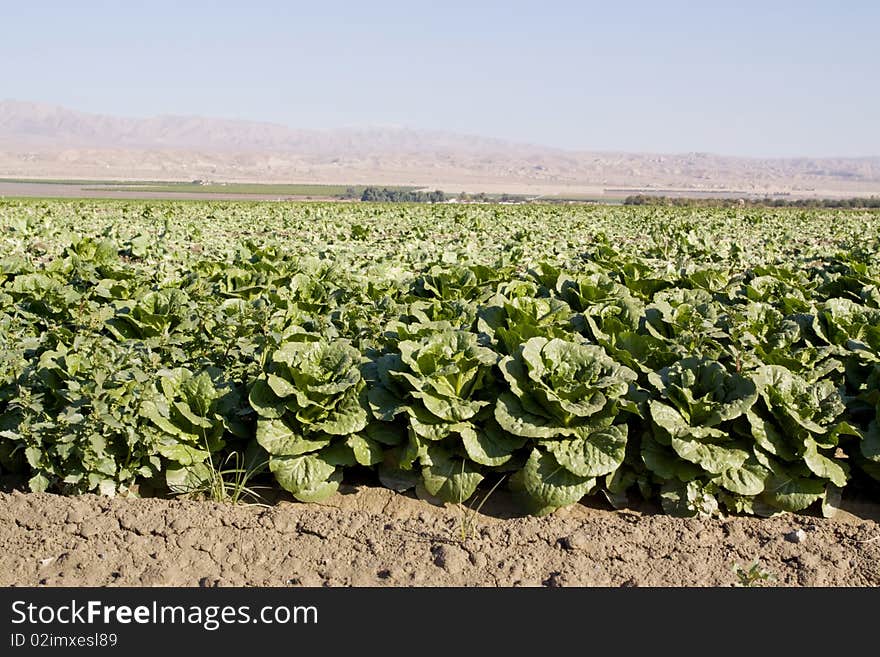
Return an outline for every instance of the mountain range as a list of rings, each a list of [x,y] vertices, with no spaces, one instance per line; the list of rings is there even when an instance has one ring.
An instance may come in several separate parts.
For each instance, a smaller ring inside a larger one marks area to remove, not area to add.
[[[86,113],[51,105],[9,100],[0,102],[0,177],[169,180],[205,179],[223,181],[402,184],[436,187],[452,191],[505,191],[513,193],[558,194],[566,193],[599,194],[643,190],[698,194],[735,193],[839,196],[880,194],[880,157],[854,158],[747,158],[701,153],[660,154],[577,151],[446,132],[394,127],[345,128],[321,130],[291,128],[272,123],[188,116],[124,117]]]

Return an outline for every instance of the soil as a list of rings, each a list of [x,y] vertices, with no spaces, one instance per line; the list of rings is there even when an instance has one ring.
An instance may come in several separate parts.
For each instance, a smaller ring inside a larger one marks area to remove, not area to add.
[[[79,184],[5,182],[0,182],[0,197],[21,198],[48,198],[150,200],[190,200],[213,201],[300,201],[311,200],[324,202],[339,201],[335,197],[258,193],[177,192],[169,191],[119,191],[108,188],[102,188],[100,184]]]
[[[455,506],[440,507],[401,494],[368,486],[349,486],[324,505],[279,502],[267,507],[178,500],[109,498],[91,495],[71,497],[16,492],[0,494],[0,586],[677,586],[730,586],[740,582],[733,565],[748,567],[757,560],[757,571],[771,577],[756,583],[789,586],[880,586],[880,531],[876,506],[850,504],[832,520],[803,514],[767,518],[679,519],[644,510],[617,511],[581,504],[542,518],[516,517],[500,492],[477,515]]]

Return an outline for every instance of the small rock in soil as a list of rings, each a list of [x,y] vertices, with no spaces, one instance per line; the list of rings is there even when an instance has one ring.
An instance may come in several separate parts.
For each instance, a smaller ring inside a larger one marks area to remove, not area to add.
[[[801,529],[797,529],[797,530],[790,532],[785,535],[785,540],[792,543],[801,543],[805,541],[807,537],[805,532]]]

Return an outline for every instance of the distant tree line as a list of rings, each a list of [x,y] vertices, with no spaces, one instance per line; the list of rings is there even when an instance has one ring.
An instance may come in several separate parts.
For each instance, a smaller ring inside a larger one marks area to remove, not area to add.
[[[458,201],[465,202],[477,202],[479,203],[488,202],[492,200],[485,192],[481,192],[474,194],[470,194],[466,192],[462,192],[456,197]]]
[[[634,196],[628,196],[623,200],[623,205],[670,205],[688,207],[731,207],[739,205],[746,205],[754,207],[789,208],[880,208],[880,197],[876,196],[861,198],[801,198],[795,199],[771,198],[692,198],[677,196],[655,196],[648,194],[638,194]]]
[[[443,191],[439,190],[428,192],[382,188],[374,187],[370,186],[365,188],[361,196],[361,201],[368,202],[387,202],[440,203],[446,201],[446,196]]]
[[[629,196],[624,201],[624,205],[643,205],[697,207],[731,207],[735,206],[770,207],[821,208],[880,208],[880,197],[871,197],[840,199],[806,199],[756,198],[743,199],[733,198],[700,198],[657,196],[642,194]]]

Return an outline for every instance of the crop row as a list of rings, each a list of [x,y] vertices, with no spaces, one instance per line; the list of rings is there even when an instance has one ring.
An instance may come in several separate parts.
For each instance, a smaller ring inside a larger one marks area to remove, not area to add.
[[[693,257],[707,247],[690,226],[670,229],[665,238],[685,260],[612,247],[613,236],[575,234],[564,256],[537,262],[525,257],[484,263],[447,255],[410,268],[361,269],[329,253],[317,258],[239,240],[228,253],[175,252],[143,234],[123,241],[45,229],[42,257],[16,222],[6,222],[4,240],[28,246],[0,262],[0,469],[26,475],[34,491],[129,493],[144,485],[177,491],[202,490],[222,463],[266,464],[279,485],[303,501],[319,500],[333,493],[350,469],[372,470],[385,485],[459,503],[503,479],[531,513],[545,513],[601,491],[616,506],[636,495],[660,499],[667,512],[688,515],[728,511],[761,514],[801,510],[817,503],[830,510],[852,477],[880,477],[880,279],[875,242],[863,241],[862,248],[823,254],[819,243],[807,259],[741,260],[733,243],[725,246],[730,258]],[[343,247],[362,240],[365,253],[378,241],[354,231]],[[519,243],[526,253],[528,221]]]

